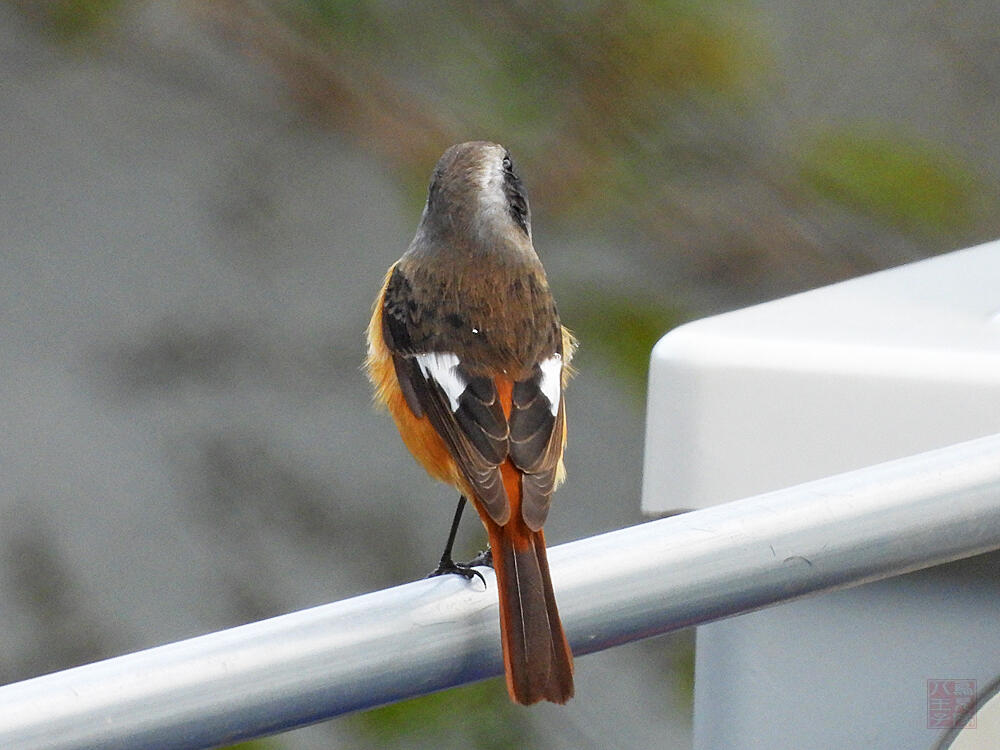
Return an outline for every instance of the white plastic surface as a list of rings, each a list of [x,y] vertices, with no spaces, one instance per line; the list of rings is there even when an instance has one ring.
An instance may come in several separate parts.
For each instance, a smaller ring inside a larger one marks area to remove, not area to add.
[[[1000,242],[994,242],[689,324],[670,332],[654,349],[651,366],[642,508],[650,515],[708,506],[990,434],[1000,432]],[[698,627],[693,740],[694,750],[750,750],[757,748],[863,747],[888,750],[937,747],[945,730],[928,726],[928,679],[974,680],[982,687],[1000,678],[1000,561],[995,554],[962,565],[916,573],[847,591],[819,596]]]
[[[928,571],[803,600],[697,628],[693,750],[819,750],[838,748],[874,750],[931,750],[937,746],[948,724],[936,728],[929,711],[928,679],[974,680],[981,690],[990,684],[1000,671],[1000,651],[996,647],[1000,600],[988,566],[981,569],[968,561],[937,571]]]
[[[702,507],[776,489],[1000,431],[1000,245],[998,241],[680,326],[664,337],[654,349],[651,362],[642,510],[650,515]]]
[[[948,737],[936,750],[996,750],[1000,745],[1000,684],[992,684],[985,695],[980,696],[980,703],[976,706],[972,718],[960,728],[956,726],[955,737]]]

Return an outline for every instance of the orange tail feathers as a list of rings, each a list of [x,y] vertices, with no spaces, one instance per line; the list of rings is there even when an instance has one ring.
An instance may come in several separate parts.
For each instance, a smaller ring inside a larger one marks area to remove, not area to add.
[[[559,704],[565,704],[574,694],[572,655],[560,621],[549,573],[543,532],[531,532],[518,518],[501,527],[491,522],[487,524],[499,592],[500,621],[507,687],[512,700],[528,706],[544,699]]]

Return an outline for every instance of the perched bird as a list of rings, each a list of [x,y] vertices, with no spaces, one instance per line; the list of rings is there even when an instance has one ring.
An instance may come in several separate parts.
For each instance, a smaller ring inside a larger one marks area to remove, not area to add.
[[[562,325],[542,265],[534,250],[527,198],[506,148],[490,142],[468,142],[449,147],[435,167],[420,223],[407,251],[389,268],[369,325],[366,366],[378,402],[387,406],[408,449],[431,476],[455,487],[461,495],[445,550],[435,574],[454,572],[470,577],[479,573],[451,559],[452,544],[466,499],[471,501],[486,528],[499,591],[500,618],[507,688],[513,701],[528,705],[544,699],[562,704],[573,696],[573,658],[559,618],[549,573],[543,530],[553,492],[564,479],[563,454],[566,438],[564,392],[575,341]]]

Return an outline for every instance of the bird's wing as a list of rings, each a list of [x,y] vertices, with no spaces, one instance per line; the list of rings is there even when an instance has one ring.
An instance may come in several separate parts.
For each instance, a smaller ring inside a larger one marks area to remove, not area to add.
[[[536,364],[528,377],[515,383],[512,394],[512,406],[509,420],[510,434],[509,454],[512,461],[523,473],[521,508],[522,517],[529,528],[536,531],[542,528],[548,513],[552,494],[559,480],[560,466],[565,440],[565,418],[563,388],[565,363],[561,349]]]
[[[498,466],[508,457],[509,429],[493,380],[487,376],[472,376],[454,352],[428,350],[419,331],[425,313],[413,297],[411,285],[397,266],[390,276],[382,302],[382,332],[385,343],[391,353],[397,379],[408,406],[416,417],[426,416],[443,440],[461,472],[492,519],[499,524],[506,524],[510,517],[510,504]]]

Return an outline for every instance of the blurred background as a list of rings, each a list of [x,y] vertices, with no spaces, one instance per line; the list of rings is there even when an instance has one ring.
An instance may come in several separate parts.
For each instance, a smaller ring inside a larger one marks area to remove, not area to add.
[[[362,372],[363,330],[385,268],[404,251],[418,220],[430,170],[452,142],[485,138],[511,148],[532,200],[535,238],[566,323],[582,341],[570,397],[569,475],[545,530],[556,544],[638,522],[645,372],[650,347],[668,328],[689,320],[1000,237],[1000,5],[991,0],[811,3],[800,0],[534,2],[281,0],[261,1],[6,0],[0,3],[0,425],[0,684],[413,580],[434,567],[453,511],[453,492],[428,480],[408,455],[387,415],[373,413]],[[258,750],[416,747],[683,748],[689,739],[693,638],[682,633],[579,659],[577,697],[566,707],[514,708],[498,679],[243,745]],[[479,526],[469,518],[460,537],[460,555],[470,556],[485,544]]]

